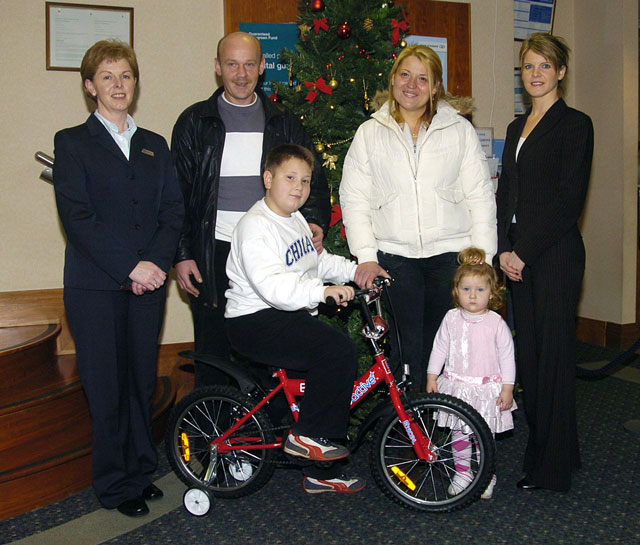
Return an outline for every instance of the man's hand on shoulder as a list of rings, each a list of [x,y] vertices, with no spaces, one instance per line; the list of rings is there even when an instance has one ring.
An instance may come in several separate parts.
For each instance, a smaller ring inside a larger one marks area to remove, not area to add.
[[[323,246],[323,241],[324,233],[321,227],[314,223],[308,223],[312,233],[312,242],[318,254],[321,254],[324,249]]]

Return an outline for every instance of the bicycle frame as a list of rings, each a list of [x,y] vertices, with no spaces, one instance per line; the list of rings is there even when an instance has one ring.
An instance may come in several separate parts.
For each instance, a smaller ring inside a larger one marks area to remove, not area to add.
[[[388,328],[382,317],[379,298],[382,290],[382,285],[368,290],[359,290],[356,297],[360,302],[363,315],[367,322],[362,331],[363,335],[370,340],[373,350],[374,364],[354,383],[350,406],[351,410],[382,382],[386,383],[392,404],[400,421],[404,427],[418,457],[429,462],[435,461],[436,457],[434,446],[406,411],[402,402],[400,391],[383,352],[376,342],[385,335]],[[278,369],[273,375],[279,379],[279,384],[263,398],[248,412],[236,420],[235,424],[220,436],[210,442],[210,455],[214,458],[219,454],[240,450],[244,451],[281,448],[284,440],[280,438],[274,443],[262,443],[259,438],[239,437],[228,439],[259,410],[281,391],[283,391],[295,421],[298,419],[299,410],[296,398],[304,396],[305,379],[290,379],[284,369]],[[372,301],[376,303],[378,313],[373,317],[368,306]],[[208,473],[204,480],[212,477]]]

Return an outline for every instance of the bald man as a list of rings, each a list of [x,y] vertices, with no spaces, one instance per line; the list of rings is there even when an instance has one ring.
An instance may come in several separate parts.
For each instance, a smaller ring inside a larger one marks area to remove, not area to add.
[[[233,229],[244,213],[265,194],[261,178],[266,154],[275,146],[286,143],[300,144],[315,153],[311,140],[305,133],[298,118],[277,102],[272,102],[257,85],[265,67],[265,61],[259,40],[247,33],[232,32],[218,42],[215,70],[223,83],[210,98],[192,105],[181,114],[173,129],[171,148],[185,202],[185,220],[175,261],[176,275],[180,288],[188,293],[194,324],[195,351],[229,359],[229,346],[224,329],[225,290],[229,287],[225,269]],[[301,211],[311,226],[315,248],[322,252],[322,238],[328,224],[330,211],[328,186],[319,160],[316,155],[309,199]],[[224,374],[200,362],[196,362],[195,387],[226,383],[228,379]]]

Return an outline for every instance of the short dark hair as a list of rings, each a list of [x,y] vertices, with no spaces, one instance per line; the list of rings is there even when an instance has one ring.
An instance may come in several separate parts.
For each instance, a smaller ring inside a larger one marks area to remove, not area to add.
[[[81,63],[80,72],[83,82],[87,79],[92,80],[96,72],[99,65],[105,60],[116,61],[123,59],[127,61],[131,67],[134,77],[139,79],[139,70],[136,56],[134,50],[127,44],[123,42],[115,40],[102,40],[97,42],[86,51]]]
[[[277,146],[268,152],[265,163],[265,169],[272,173],[286,161],[292,158],[301,160],[307,163],[312,171],[314,167],[314,157],[310,150],[302,146],[295,144],[283,144]]]
[[[92,81],[99,66],[104,61],[118,61],[122,59],[126,60],[130,66],[135,79],[139,80],[139,69],[135,52],[132,47],[125,43],[117,40],[101,40],[92,45],[85,53],[81,63],[80,72],[83,81],[88,80]]]

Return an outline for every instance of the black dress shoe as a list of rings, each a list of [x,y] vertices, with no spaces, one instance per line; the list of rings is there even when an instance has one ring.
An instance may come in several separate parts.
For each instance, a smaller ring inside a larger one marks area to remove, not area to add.
[[[516,487],[525,490],[535,490],[543,488],[535,484],[528,479],[528,477],[524,477],[519,481],[517,482]]]
[[[134,498],[123,502],[117,506],[117,510],[121,513],[127,516],[132,517],[136,517],[145,515],[149,513],[149,510],[143,498],[139,497]]]
[[[154,500],[162,498],[163,494],[162,490],[153,484],[151,484],[144,488],[141,495],[144,500]]]

